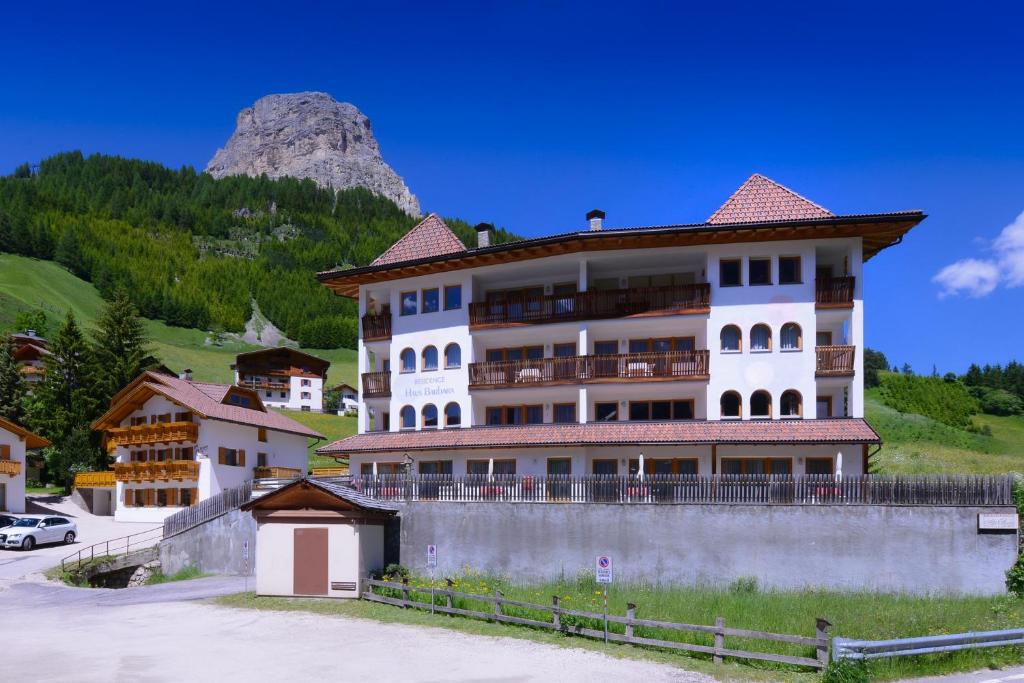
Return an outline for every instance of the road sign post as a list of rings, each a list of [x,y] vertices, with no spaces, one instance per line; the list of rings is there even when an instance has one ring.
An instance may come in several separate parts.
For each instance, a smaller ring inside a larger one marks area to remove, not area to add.
[[[607,586],[613,582],[613,565],[611,557],[607,555],[600,555],[596,557],[595,566],[595,578],[597,583],[603,586],[603,604],[604,626],[604,642],[608,643],[608,593]]]
[[[427,547],[427,565],[430,569],[431,587],[431,614],[435,614],[435,601],[434,590],[435,570],[437,562],[437,550],[436,545],[430,543]]]

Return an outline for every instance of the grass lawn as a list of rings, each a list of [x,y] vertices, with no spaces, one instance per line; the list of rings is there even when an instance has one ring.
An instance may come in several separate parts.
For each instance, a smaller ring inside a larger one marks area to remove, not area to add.
[[[1008,597],[924,597],[814,591],[787,592],[614,585],[609,590],[610,613],[624,615],[627,601],[636,603],[639,618],[709,625],[720,615],[730,627],[813,636],[816,617],[822,617],[833,623],[832,634],[846,637],[876,639],[1018,627],[1024,618],[1024,600]],[[246,594],[219,599],[220,604],[250,608],[303,611],[447,628],[484,635],[501,635],[608,652],[617,656],[645,657],[729,679],[758,680],[818,680],[810,670],[763,662],[728,660],[725,666],[714,666],[707,656],[600,642],[530,628],[402,609],[363,601],[347,601],[259,598]],[[881,680],[1007,666],[1024,661],[1024,648],[1016,647],[877,661],[871,664],[872,679]],[[474,593],[491,593],[499,587],[509,599],[549,605],[552,595],[561,595],[564,607],[599,612],[601,599],[592,578],[541,585],[520,585],[471,574],[457,579],[459,591]],[[726,647],[811,656],[813,651],[798,646],[729,637]],[[712,645],[709,636],[636,628],[637,635]],[[551,614],[506,606],[505,613],[549,621]],[[487,611],[493,609],[488,603],[457,600],[455,606]],[[429,592],[414,593],[414,599],[429,601]],[[412,580],[412,584],[426,589],[428,580]]]
[[[26,494],[37,495],[64,495],[64,488],[60,486],[43,486],[41,487],[26,487]]]
[[[280,413],[324,435],[327,440],[320,442],[310,439],[308,451],[309,458],[307,467],[330,467],[337,466],[337,462],[332,458],[315,455],[315,449],[333,441],[355,434],[357,429],[357,418],[320,413],[288,410],[280,409]]]

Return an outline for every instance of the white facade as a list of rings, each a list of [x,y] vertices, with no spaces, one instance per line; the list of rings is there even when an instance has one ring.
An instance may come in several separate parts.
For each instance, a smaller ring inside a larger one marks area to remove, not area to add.
[[[145,492],[172,489],[170,501],[182,501],[186,495],[193,504],[254,478],[253,468],[258,466],[292,468],[304,473],[307,467],[306,437],[298,435],[213,419],[204,419],[192,414],[190,418],[198,427],[195,441],[119,446],[112,453],[116,463],[149,463],[167,460],[175,462],[194,462],[197,473],[180,479],[133,481],[117,481],[115,521],[150,522],[159,523],[166,517],[184,508],[179,504],[147,504]],[[161,396],[152,396],[145,404],[122,421],[121,427],[130,427],[133,419],[145,418],[145,424],[151,424],[153,416],[172,415],[171,422],[178,422],[178,415],[189,411]],[[233,451],[237,464],[220,464],[221,448]],[[130,491],[131,500],[126,502],[126,491]],[[244,463],[238,456],[244,452]]]
[[[2,460],[0,462],[0,512],[25,513],[26,465],[26,443],[23,437],[9,431],[0,424],[0,454],[12,463],[19,463],[13,467],[19,469],[16,474],[5,473]]]
[[[258,392],[265,406],[300,411],[322,412],[323,406],[323,377],[299,377],[295,376],[285,377],[265,375],[247,375],[247,381],[240,381],[239,371],[235,369],[235,385],[248,387]]]
[[[424,410],[437,409],[437,428],[446,428],[446,406],[457,405],[461,414],[459,429],[487,424],[488,408],[538,406],[544,423],[553,423],[560,405],[575,404],[574,422],[592,422],[613,403],[618,405],[611,419],[628,420],[634,405],[647,401],[693,402],[691,420],[863,418],[863,353],[862,246],[860,236],[834,239],[753,242],[689,247],[591,251],[475,268],[359,286],[359,314],[390,308],[392,337],[387,340],[359,342],[360,396],[359,433],[403,430],[402,409],[408,406],[415,412],[415,430],[426,429]],[[542,346],[544,359],[574,346],[574,355],[593,356],[599,350],[627,355],[643,341],[668,339],[709,352],[709,376],[692,379],[564,382],[532,387],[529,382],[498,388],[470,388],[469,365],[488,359],[488,351]],[[710,287],[710,312],[642,315],[604,319],[470,328],[469,302],[483,302],[488,292],[529,288],[549,296],[562,286],[581,292],[598,289],[632,290],[661,282],[680,284],[707,283]],[[409,454],[416,461],[451,460],[454,475],[466,474],[465,460],[479,458],[515,458],[519,474],[544,472],[547,456],[571,457],[573,474],[591,474],[594,459],[616,460],[623,475],[635,448],[596,448],[457,451]],[[844,472],[864,472],[862,445],[843,446],[752,446],[733,453],[734,446],[718,446],[718,457],[776,458],[782,449],[792,458],[792,473],[802,474],[804,457],[833,458],[842,451]],[[852,301],[831,308],[817,305],[815,281],[817,275],[854,278]],[[849,371],[820,377],[817,344],[853,347]],[[701,474],[712,474],[710,445],[649,448],[646,457],[699,458]],[[390,371],[390,396],[367,396],[366,373]],[[726,287],[720,280],[721,261],[739,261],[740,285]],[[352,472],[358,474],[363,462],[391,463],[403,459],[392,454],[352,455]],[[749,284],[751,261],[770,263],[770,284]],[[739,328],[741,343],[737,351],[722,349],[722,330],[729,325]],[[751,348],[752,333],[759,324],[769,327],[771,340],[764,350]],[[722,415],[722,397],[730,391],[739,395],[740,415]],[[780,283],[780,262],[790,266],[799,258],[798,276],[793,283]],[[461,287],[461,306],[445,310],[445,287]],[[417,313],[402,316],[402,294],[417,293]],[[437,312],[422,312],[426,292],[437,289],[439,300]],[[458,366],[446,367],[445,349],[457,344],[461,357]],[[415,359],[415,370],[403,371],[403,352],[410,348]],[[767,392],[768,412],[755,414],[751,407],[765,403],[754,392]],[[425,354],[431,347],[437,351],[437,369],[426,367]],[[790,348],[783,348],[783,326]]]

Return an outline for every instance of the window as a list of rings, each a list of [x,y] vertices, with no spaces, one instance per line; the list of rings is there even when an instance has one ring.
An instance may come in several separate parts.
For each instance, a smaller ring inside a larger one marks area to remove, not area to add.
[[[739,394],[734,391],[728,391],[723,394],[720,400],[720,411],[722,419],[737,419],[741,417],[741,399]]]
[[[754,326],[751,330],[750,348],[751,352],[767,352],[771,350],[771,330],[767,325],[759,324]]]
[[[798,256],[783,256],[779,258],[779,284],[800,284],[802,281],[801,266],[801,258]]]
[[[438,412],[436,407],[432,404],[427,404],[422,409],[422,424],[423,428],[437,428],[438,424]]]
[[[266,390],[268,391],[265,391],[265,397],[268,398],[272,398],[272,393],[270,390]]]
[[[786,390],[782,395],[780,405],[782,417],[802,417],[802,399],[800,393],[794,390]]]
[[[618,461],[615,459],[596,459],[592,461],[592,473],[595,475],[617,475],[618,471]]]
[[[619,346],[618,341],[614,340],[609,341],[597,341],[594,345],[594,355],[618,355]]]
[[[247,408],[250,404],[250,400],[248,396],[243,396],[238,394],[232,393],[229,398],[229,400],[232,405],[236,405]],[[282,398],[284,395],[282,392]]]
[[[771,418],[771,396],[767,391],[759,390],[753,393],[751,397],[750,408],[750,414],[752,418]]]
[[[751,258],[749,261],[749,284],[753,286],[758,285],[772,285],[771,274],[771,258]]]
[[[267,442],[267,429],[260,427],[262,428],[258,428],[258,434],[257,434],[259,442]]]
[[[539,424],[543,423],[543,405],[528,405],[526,406],[492,406],[486,408],[486,425],[508,425]]]
[[[629,339],[629,353],[636,353],[655,352],[659,353],[675,351],[691,351],[695,349],[695,337],[678,337],[674,338]]]
[[[218,450],[218,463],[222,465],[245,467],[245,451],[238,449],[231,449],[220,447]]]
[[[681,420],[693,419],[693,399],[686,400],[631,401],[629,405],[629,419],[636,421],[653,420],[658,421]]]
[[[436,287],[429,289],[424,289],[422,293],[422,313],[431,313],[439,311],[439,291]]]
[[[404,430],[415,429],[416,423],[416,417],[414,407],[406,405],[400,410],[400,428]]]
[[[184,447],[175,449],[175,459],[182,460],[194,460],[194,449],[191,447]]]
[[[415,352],[410,348],[405,348],[400,355],[400,373],[411,373],[416,371],[416,361]]]
[[[832,415],[832,396],[818,396],[816,399],[816,418],[821,419],[830,418]]]
[[[311,400],[311,392],[301,392],[301,394],[300,398],[303,400]]]
[[[723,458],[721,462],[722,475],[759,475],[768,474],[783,475],[792,474],[792,458]]]
[[[461,347],[456,343],[451,343],[445,349],[445,365],[446,369],[452,369],[461,367]]]
[[[401,473],[404,467],[403,463],[391,462],[377,462],[376,467],[377,475],[393,475]],[[360,468],[360,474],[363,476],[373,476],[374,472],[374,463],[371,462],[367,463],[361,463]]]
[[[808,475],[833,475],[833,459],[830,457],[809,457],[806,459],[805,472]]]
[[[526,359],[533,360],[543,359],[543,346],[530,346],[526,347],[500,348],[486,349],[486,361],[517,361]]]
[[[741,273],[741,259],[720,260],[719,286],[723,287],[738,286],[742,286]]]
[[[283,399],[287,396],[286,392],[282,391],[281,391],[279,395],[279,398]]]
[[[301,386],[304,387],[311,387],[311,380],[309,379],[302,379],[301,382]]]
[[[493,468],[492,475],[516,475],[516,461],[512,459],[493,460],[467,460],[467,474],[474,475],[489,475],[489,469]]]
[[[174,422],[192,422],[192,412],[181,412],[179,413],[175,413]]]
[[[618,420],[617,410],[619,405],[615,402],[604,402],[595,404],[595,419],[598,421],[613,421]]]
[[[802,349],[802,331],[799,325],[795,323],[787,323],[782,326],[780,335],[781,343],[781,349],[784,351],[793,351]]]
[[[434,371],[438,369],[438,351],[432,344],[423,349],[422,354],[422,371]]]
[[[417,292],[404,292],[400,294],[401,304],[400,315],[403,316],[415,315],[417,311]]]
[[[452,460],[439,460],[437,461],[421,461],[417,463],[419,474],[424,475],[452,475]],[[434,497],[436,497],[437,493],[435,488]]]
[[[739,327],[732,325],[728,325],[722,328],[720,335],[722,352],[740,352],[742,347],[742,336]]]
[[[685,458],[665,459],[645,458],[644,465],[645,474],[654,475],[698,475],[699,463],[696,458]],[[629,475],[636,476],[639,472],[639,459],[629,459]]]
[[[454,402],[446,404],[444,411],[446,427],[453,427],[461,425],[461,408],[459,404]]]
[[[827,346],[832,345],[832,341],[833,339],[831,331],[818,331],[816,334],[816,346]]]
[[[453,310],[461,308],[462,302],[461,285],[452,285],[444,287],[444,310]]]
[[[564,423],[577,423],[576,408],[576,403],[564,403],[562,404],[554,404],[553,409],[553,422],[561,424]]]
[[[183,489],[185,488],[179,490],[179,506],[191,506],[195,501],[196,497],[194,494],[195,489]]]
[[[147,418],[144,416],[134,417],[130,418],[130,426],[136,426],[145,425],[147,422]]]

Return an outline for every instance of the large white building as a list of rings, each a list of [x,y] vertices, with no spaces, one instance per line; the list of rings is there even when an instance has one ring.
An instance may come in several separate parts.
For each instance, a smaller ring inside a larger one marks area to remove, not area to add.
[[[145,372],[113,398],[109,410],[94,423],[92,428],[103,432],[105,443],[115,462],[115,517],[116,521],[157,522],[173,513],[255,478],[297,477],[307,472],[307,438],[323,439],[320,434],[266,407],[256,391],[241,387],[199,382],[158,372]]]
[[[24,513],[26,509],[26,455],[28,450],[43,448],[50,445],[49,441],[31,432],[15,423],[0,417],[0,512]]]
[[[763,176],[753,175],[703,224],[607,229],[600,211],[590,212],[586,230],[504,244],[491,244],[489,226],[478,226],[479,244],[468,249],[436,215],[430,215],[369,266],[319,274],[322,282],[338,294],[357,299],[361,318],[359,434],[321,448],[320,452],[350,459],[354,475],[410,471],[421,474],[635,474],[640,469],[657,474],[835,474],[840,461],[844,473],[864,473],[878,436],[863,419],[863,264],[925,218],[921,211],[839,216]]]

